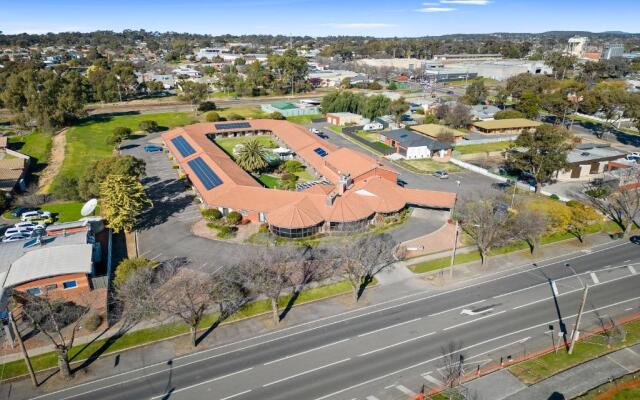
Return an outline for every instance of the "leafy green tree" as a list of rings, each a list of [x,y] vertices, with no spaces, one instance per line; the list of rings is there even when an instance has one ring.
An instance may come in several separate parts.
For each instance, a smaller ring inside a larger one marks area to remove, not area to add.
[[[531,91],[524,91],[518,102],[515,106],[516,110],[524,114],[527,118],[532,119],[538,116],[540,105],[540,98],[535,92]]]
[[[160,128],[155,120],[144,120],[139,122],[138,126],[139,130],[149,133],[151,133],[156,132],[160,130]]]
[[[198,107],[198,111],[203,112],[212,111],[217,109],[217,107],[215,103],[211,101],[205,101],[201,103],[200,103]]]
[[[57,180],[55,181],[51,188],[51,195],[55,198],[59,200],[80,200],[78,185],[78,179],[73,177],[62,176]]]
[[[580,202],[573,200],[566,203],[571,213],[570,219],[568,225],[568,231],[572,234],[582,243],[584,239],[584,236],[590,226],[602,220],[602,216],[593,208]]]
[[[217,113],[218,112],[212,111],[205,114],[205,118],[207,122],[217,122],[223,120],[221,116]]]
[[[133,274],[138,271],[142,269],[151,269],[155,268],[158,264],[158,262],[142,257],[138,257],[132,258],[125,259],[120,262],[115,270],[114,277],[114,285],[118,287],[125,283],[129,278]]]
[[[139,214],[147,207],[152,205],[144,190],[144,186],[134,177],[129,175],[110,175],[100,184],[101,212],[107,223],[107,227],[118,233],[122,231],[129,232],[133,229],[137,221]]]
[[[393,101],[389,105],[389,113],[394,116],[395,120],[399,123],[401,121],[402,115],[406,113],[409,109],[409,106],[402,97],[398,99]]]
[[[382,116],[388,114],[389,112],[391,101],[388,97],[381,95],[367,97],[362,108],[362,115],[366,118],[373,120],[374,118]]]
[[[269,119],[280,120],[286,120],[286,117],[279,112],[272,112],[274,113],[270,113],[268,116]]]
[[[243,144],[243,145],[236,154],[236,161],[238,165],[247,171],[252,172],[257,172],[263,170],[268,167],[267,154],[265,148],[259,140],[255,139],[251,139]]]
[[[208,92],[208,88],[207,84],[190,81],[184,81],[179,84],[180,90],[180,98],[183,100],[188,102],[194,106],[194,108],[207,98]]]
[[[632,119],[636,129],[640,130],[640,93],[633,93],[628,96],[624,106],[624,111],[626,116]]]
[[[130,138],[132,132],[130,128],[126,127],[116,127],[113,131],[111,136],[109,139],[109,143],[112,144],[116,145],[121,143],[122,141]]]
[[[545,57],[545,62],[552,67],[555,79],[564,79],[569,71],[572,70],[577,62],[577,58],[571,55],[567,55],[559,52],[554,52]]]
[[[112,156],[96,161],[89,166],[78,183],[78,190],[80,198],[85,199],[99,196],[100,192],[100,184],[110,175],[126,175],[131,176],[137,179],[141,178],[145,172],[145,164],[144,160],[136,158],[132,156],[127,155],[125,156]]]
[[[471,82],[467,87],[465,93],[464,99],[467,104],[471,104],[473,105],[483,103],[486,99],[488,94],[488,90],[485,86],[483,79],[476,79]]]
[[[593,90],[600,112],[602,112],[610,127],[614,127],[616,122],[623,116],[621,110],[623,110],[628,98],[624,82],[616,81],[605,81],[597,84]]]
[[[499,111],[494,115],[494,119],[497,120],[506,119],[525,118],[525,115],[521,112],[514,109],[507,109]]]
[[[547,181],[552,177],[555,172],[566,168],[567,164],[567,154],[571,148],[569,144],[572,135],[566,130],[545,124],[538,127],[534,132],[526,131],[521,134],[507,151],[507,163],[513,169],[519,170],[531,174],[536,180],[536,192],[540,191],[542,183]]]

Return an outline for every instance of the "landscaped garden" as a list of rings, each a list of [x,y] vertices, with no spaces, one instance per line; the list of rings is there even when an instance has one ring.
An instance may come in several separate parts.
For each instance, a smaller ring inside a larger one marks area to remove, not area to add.
[[[273,140],[271,136],[267,135],[258,135],[256,136],[245,136],[241,137],[217,138],[215,141],[216,144],[224,150],[227,154],[233,158],[236,158],[233,149],[238,145],[242,145],[246,143],[251,140],[256,140],[266,149],[272,149],[278,147],[277,143]]]

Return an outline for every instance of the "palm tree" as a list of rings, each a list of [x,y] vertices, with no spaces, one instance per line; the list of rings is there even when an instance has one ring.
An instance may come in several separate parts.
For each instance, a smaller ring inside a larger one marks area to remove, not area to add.
[[[236,158],[237,165],[250,172],[256,172],[267,168],[269,164],[267,160],[267,153],[262,143],[256,139],[252,139],[243,144],[243,146],[237,151]]]

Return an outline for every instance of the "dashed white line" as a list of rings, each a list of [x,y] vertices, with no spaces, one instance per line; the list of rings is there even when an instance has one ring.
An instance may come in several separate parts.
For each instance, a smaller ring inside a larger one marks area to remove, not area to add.
[[[600,281],[597,276],[594,272],[590,272],[589,274],[594,284],[599,284],[600,282]]]
[[[635,275],[637,273],[634,267],[635,266],[629,265],[627,267],[629,271],[632,275]]]
[[[470,321],[468,321],[458,324],[445,328],[443,328],[443,331],[451,330],[460,326],[466,325],[480,320],[496,316],[506,312],[506,310],[491,314],[480,317]]]
[[[252,391],[251,389],[245,391],[238,393],[237,393],[233,395],[225,397],[219,400],[228,400],[248,393]]]
[[[266,387],[279,383],[304,375],[320,370],[326,368],[342,363],[349,361],[352,358],[348,358],[328,364],[309,370],[296,374],[292,375],[288,377],[277,380],[263,385],[263,387]]]
[[[390,329],[407,324],[418,321],[422,319],[421,317],[412,320],[406,321],[392,325],[372,331],[358,335],[358,337],[363,337],[376,333],[386,330]]]
[[[398,390],[405,394],[413,397],[416,396],[416,393],[406,387],[402,385],[399,384],[395,386]]]
[[[272,364],[285,360],[298,356],[309,353],[314,351],[332,346],[341,343],[351,340],[348,338],[342,340],[314,348],[298,353],[283,357],[279,359],[262,364],[266,366]]]
[[[254,368],[252,367],[246,369],[238,371],[221,376],[191,385],[171,391],[172,395],[173,394],[194,388],[195,387],[203,385],[217,381],[235,375],[250,371]],[[164,394],[152,397],[151,400],[156,399],[163,398],[167,395],[165,392]]]
[[[421,339],[428,336],[435,334],[436,333],[435,331],[426,334],[415,337],[390,345],[380,348],[358,355],[358,357],[361,357],[376,353],[382,351],[410,342]]]

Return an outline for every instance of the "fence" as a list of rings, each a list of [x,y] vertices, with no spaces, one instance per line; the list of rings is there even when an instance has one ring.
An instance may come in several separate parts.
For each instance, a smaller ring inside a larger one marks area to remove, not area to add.
[[[512,141],[516,140],[519,135],[509,135],[509,136],[489,138],[464,140],[456,143],[456,147],[468,145],[486,144],[502,142],[508,141]]]

